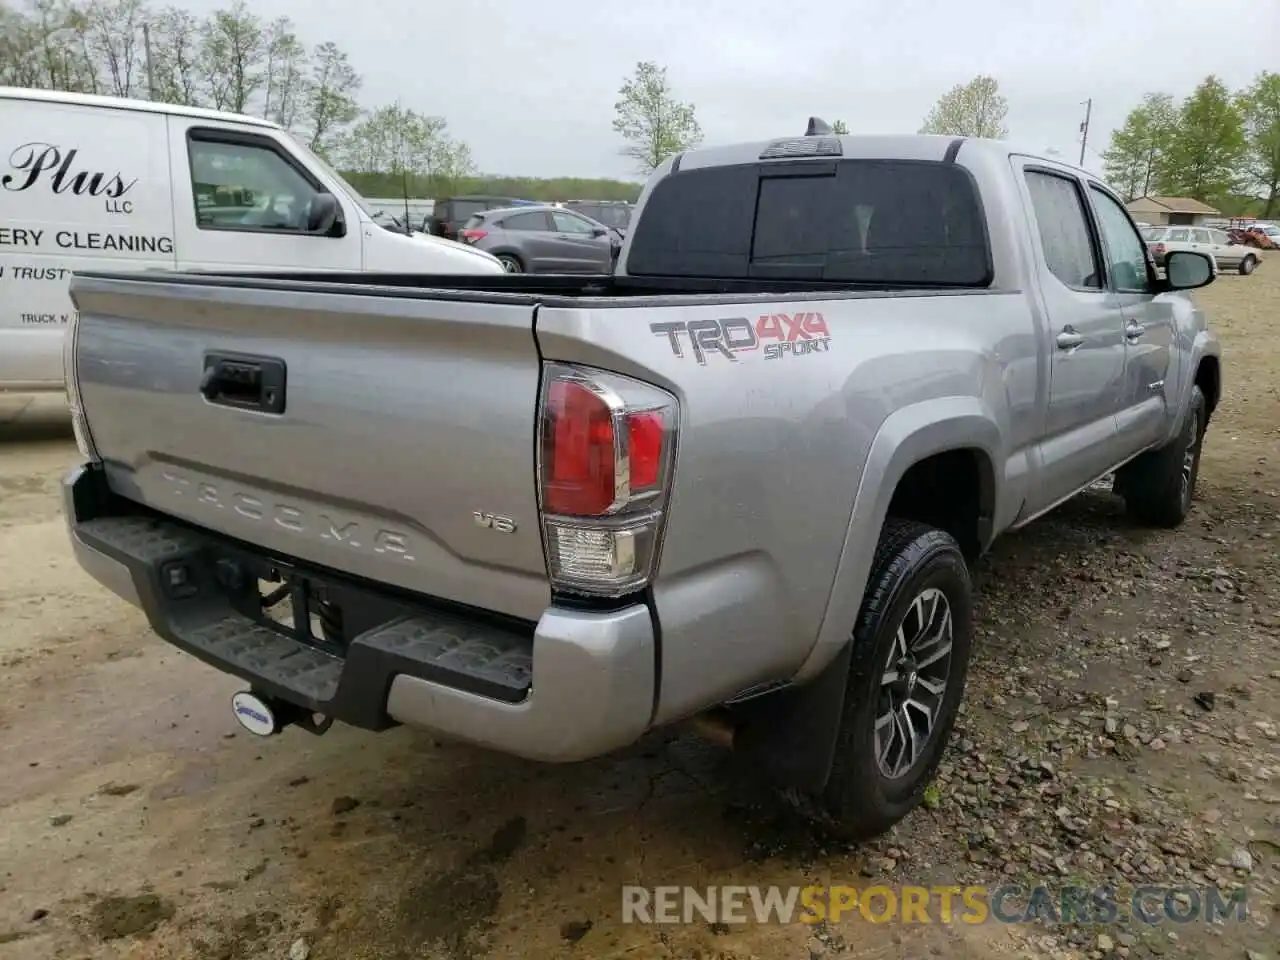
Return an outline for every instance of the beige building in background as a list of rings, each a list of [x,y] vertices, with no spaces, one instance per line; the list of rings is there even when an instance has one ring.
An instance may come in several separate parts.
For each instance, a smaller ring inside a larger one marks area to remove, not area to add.
[[[1205,218],[1222,216],[1218,210],[1200,201],[1188,198],[1157,196],[1145,196],[1128,202],[1126,206],[1131,216],[1137,221],[1153,225],[1194,225],[1202,223]]]

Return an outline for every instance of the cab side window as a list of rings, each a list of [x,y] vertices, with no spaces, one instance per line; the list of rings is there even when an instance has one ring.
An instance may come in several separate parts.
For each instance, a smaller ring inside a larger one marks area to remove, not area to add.
[[[1147,252],[1145,244],[1122,206],[1108,194],[1092,185],[1090,191],[1105,243],[1106,255],[1115,289],[1120,292],[1147,293],[1151,288],[1148,270]]]
[[[225,137],[194,131],[188,137],[188,147],[197,227],[208,230],[296,233],[306,233],[311,202],[322,190],[270,144],[246,138]]]

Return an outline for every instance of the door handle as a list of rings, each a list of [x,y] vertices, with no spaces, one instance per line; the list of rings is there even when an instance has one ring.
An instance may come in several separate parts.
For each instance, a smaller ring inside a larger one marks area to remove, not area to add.
[[[1141,338],[1146,329],[1140,324],[1132,321],[1126,324],[1125,331],[1125,335],[1126,341],[1132,343]]]
[[[198,390],[210,404],[277,414],[283,413],[285,408],[286,368],[284,362],[278,358],[233,354],[207,353]]]
[[[1084,343],[1085,337],[1074,330],[1075,329],[1067,325],[1057,336],[1056,340],[1058,348],[1064,350],[1069,350],[1078,347]]]

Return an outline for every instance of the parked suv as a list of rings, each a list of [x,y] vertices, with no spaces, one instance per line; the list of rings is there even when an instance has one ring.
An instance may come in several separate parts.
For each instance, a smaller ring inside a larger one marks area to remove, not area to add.
[[[621,236],[607,226],[566,209],[548,206],[512,207],[474,214],[459,231],[459,240],[496,256],[509,273],[538,273],[575,274],[610,273],[617,253],[621,246]]]
[[[612,228],[624,235],[630,223],[634,205],[624,201],[572,200],[563,202],[564,207]]]
[[[458,231],[471,215],[487,210],[522,205],[530,202],[508,197],[477,195],[443,198],[436,202],[429,224],[431,233],[452,240],[458,240]]]
[[[1177,250],[1182,250],[1207,254],[1213,258],[1216,270],[1236,270],[1242,275],[1251,274],[1260,261],[1257,251],[1243,244],[1233,243],[1224,230],[1194,226],[1153,226],[1142,230],[1143,237],[1158,266],[1163,266],[1168,253]]]

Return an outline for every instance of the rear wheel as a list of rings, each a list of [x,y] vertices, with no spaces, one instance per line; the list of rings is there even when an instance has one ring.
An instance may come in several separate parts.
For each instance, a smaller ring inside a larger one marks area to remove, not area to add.
[[[520,260],[516,256],[509,254],[500,254],[496,257],[501,263],[506,273],[520,273],[524,272],[524,267]]]
[[[1241,275],[1248,275],[1253,272],[1257,264],[1257,258],[1251,255],[1247,255],[1241,262],[1238,269]]]
[[[959,545],[949,534],[923,524],[890,518],[880,538],[860,615],[851,640],[853,646],[843,712],[831,774],[820,804],[837,832],[855,841],[880,835],[918,805],[941,760],[963,694],[970,651],[972,606],[970,578]]]

